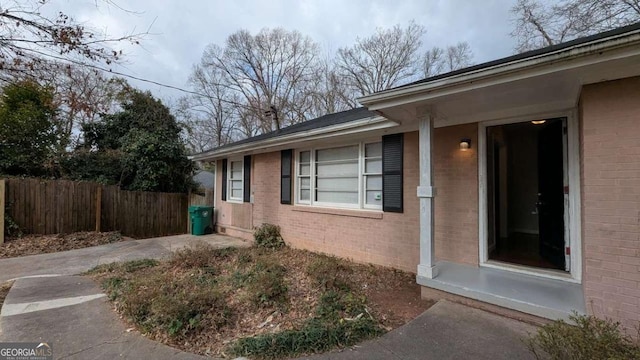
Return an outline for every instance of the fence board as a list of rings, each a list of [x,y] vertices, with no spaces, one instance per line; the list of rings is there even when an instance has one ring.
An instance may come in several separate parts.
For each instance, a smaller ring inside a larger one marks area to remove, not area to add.
[[[120,231],[123,235],[140,238],[178,234],[185,233],[187,228],[187,208],[190,201],[186,194],[123,191],[116,186],[102,186],[96,183],[61,180],[48,180],[11,178],[6,180],[6,201],[10,207],[8,213],[21,228],[24,233],[44,234],[67,233],[81,231],[95,231],[97,224],[102,231]],[[100,216],[98,224],[97,223],[96,216]],[[96,197],[100,195],[100,202]]]

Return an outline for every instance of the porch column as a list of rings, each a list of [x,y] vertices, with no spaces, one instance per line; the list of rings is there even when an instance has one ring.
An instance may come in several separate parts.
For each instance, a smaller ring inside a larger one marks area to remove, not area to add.
[[[432,160],[433,138],[433,124],[434,118],[431,113],[425,113],[420,115],[419,124],[419,160],[420,184],[417,189],[417,195],[420,200],[420,263],[417,269],[418,277],[433,278],[437,277],[437,270],[435,260],[434,225],[434,201],[435,189],[433,186],[433,169]]]

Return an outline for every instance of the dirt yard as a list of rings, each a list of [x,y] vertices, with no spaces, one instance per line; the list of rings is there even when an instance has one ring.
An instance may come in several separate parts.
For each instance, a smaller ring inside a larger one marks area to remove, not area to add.
[[[7,281],[9,282],[1,283],[0,284],[0,311],[2,308],[2,306],[7,295],[13,283],[12,281]]]
[[[106,232],[102,233],[90,232],[76,232],[78,233],[47,235],[26,235],[21,237],[6,239],[5,243],[0,245],[0,258],[6,258],[40,254],[57,252],[83,248],[117,242],[125,240],[118,232]]]
[[[382,334],[413,319],[431,306],[432,302],[421,299],[419,287],[415,282],[415,275],[377,266],[363,265],[306,251],[287,248],[272,250],[257,248],[215,250],[211,248],[201,247],[180,252],[165,262],[146,260],[101,266],[91,271],[90,275],[102,285],[117,310],[129,323],[148,337],[186,351],[205,355],[226,357],[245,356],[256,359],[285,358],[345,347]]]

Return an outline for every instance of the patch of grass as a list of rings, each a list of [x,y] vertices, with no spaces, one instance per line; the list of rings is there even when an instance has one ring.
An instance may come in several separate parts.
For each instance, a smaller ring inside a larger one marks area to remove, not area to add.
[[[537,359],[568,360],[579,360],[602,359],[616,360],[631,359],[640,359],[640,344],[629,336],[623,334],[619,323],[608,320],[599,319],[593,316],[584,316],[573,314],[571,318],[575,326],[562,321],[556,321],[540,328],[538,332],[526,341],[529,348]]]
[[[276,225],[270,224],[265,223],[255,229],[254,234],[254,238],[256,246],[260,248],[274,249],[278,249],[284,247],[285,243],[280,233],[280,227]]]
[[[232,344],[229,348],[229,352],[235,356],[243,356],[259,359],[266,359],[287,358],[303,354],[318,353],[341,347],[350,346],[362,341],[378,336],[385,332],[379,324],[371,316],[366,308],[366,297],[353,291],[344,277],[349,272],[349,268],[339,259],[326,256],[318,256],[306,269],[307,274],[319,285],[325,289],[318,301],[314,317],[304,322],[299,328],[273,333],[243,338]]]
[[[285,304],[288,299],[288,289],[284,280],[284,276],[286,272],[286,268],[278,263],[274,258],[263,258],[258,261],[247,277],[245,281],[247,285],[246,287],[252,302],[256,305],[261,307],[278,306]]]
[[[86,272],[86,274],[116,273],[118,272],[131,273],[144,269],[157,266],[160,263],[156,260],[152,259],[141,259],[139,260],[134,260],[125,262],[117,263],[112,263],[99,265],[93,268]]]
[[[273,334],[265,334],[241,339],[231,346],[230,351],[235,356],[247,356],[253,359],[269,359],[286,358],[302,354],[317,353],[324,352],[336,348],[354,345],[364,340],[378,336],[384,332],[373,320],[366,318],[331,325],[315,319],[309,321],[299,330],[289,330]]]
[[[218,249],[206,244],[199,243],[193,247],[188,247],[173,254],[170,260],[170,265],[187,269],[205,269],[211,273],[215,272],[214,270],[220,262],[225,260],[234,255],[238,250],[234,248],[228,248]]]
[[[349,284],[348,277],[354,271],[342,260],[334,257],[323,255],[318,255],[308,266],[306,270],[307,275],[314,280],[314,282],[324,290],[335,289],[349,289]]]
[[[365,340],[379,336],[385,332],[373,318],[366,311],[364,307],[365,302],[363,298],[355,296],[351,293],[326,292],[322,297],[314,318],[307,321],[298,329],[289,330],[273,333],[243,338],[232,344],[229,348],[229,352],[235,356],[244,356],[259,359],[268,359],[287,358],[303,354],[318,353],[342,347],[350,346]],[[344,317],[340,315],[359,313],[352,317]]]
[[[226,324],[230,316],[230,312],[220,291],[210,284],[203,286],[200,278],[191,276],[182,277],[177,281],[173,279],[171,274],[162,273],[131,280],[125,284],[119,283],[115,289],[119,292],[117,305],[121,311],[148,332],[165,332],[174,337],[181,338],[201,328],[205,325],[214,329]]]
[[[13,281],[9,281],[0,284],[0,309],[1,309],[5,299],[10,290],[12,285],[13,285]]]

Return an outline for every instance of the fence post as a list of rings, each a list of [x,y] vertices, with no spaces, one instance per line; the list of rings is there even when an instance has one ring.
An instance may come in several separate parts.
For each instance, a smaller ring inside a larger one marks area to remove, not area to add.
[[[189,207],[191,203],[191,190],[189,190],[187,196],[187,234],[190,234],[191,232],[191,222],[190,218]]]
[[[5,223],[5,203],[6,205],[5,198],[5,181],[4,179],[0,179],[0,244],[4,244],[4,235],[5,227],[4,229]]]
[[[101,229],[101,207],[102,191],[102,187],[100,184],[97,188],[96,195],[96,215],[95,222],[96,226],[95,231],[100,233]]]

